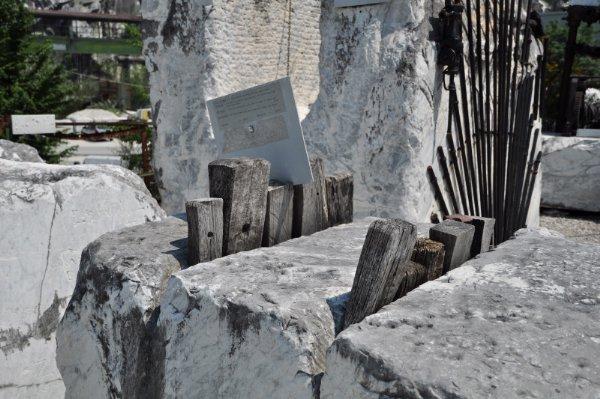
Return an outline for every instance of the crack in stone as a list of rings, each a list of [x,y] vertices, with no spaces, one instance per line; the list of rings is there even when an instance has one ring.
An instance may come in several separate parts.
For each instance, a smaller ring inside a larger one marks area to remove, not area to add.
[[[40,320],[41,314],[40,308],[41,308],[42,297],[43,291],[43,287],[48,270],[51,251],[52,235],[53,226],[55,221],[57,208],[59,203],[59,199],[54,189],[52,188],[53,195],[55,199],[54,210],[53,208],[53,213],[49,229],[49,234],[47,248],[45,269],[43,275],[42,280],[40,284],[38,305],[37,308],[37,319],[36,324]]]

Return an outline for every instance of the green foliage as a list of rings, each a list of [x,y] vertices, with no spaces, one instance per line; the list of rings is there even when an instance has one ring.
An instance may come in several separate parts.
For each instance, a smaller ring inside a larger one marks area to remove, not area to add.
[[[546,28],[546,33],[549,39],[549,50],[547,62],[545,83],[547,88],[544,120],[545,128],[551,130],[558,116],[558,112],[564,112],[564,110],[559,110],[558,105],[560,93],[560,82],[563,70],[564,58],[564,49],[566,44],[568,33],[568,28],[566,23],[562,23],[552,22],[548,28]],[[578,55],[575,59],[572,75],[579,75],[600,76],[600,60]],[[577,42],[596,46],[599,44],[598,39],[598,25],[591,25],[582,24],[579,29],[578,33]]]
[[[63,66],[55,62],[52,48],[50,44],[31,34],[31,30],[34,22],[33,18],[20,0],[0,0],[0,69],[0,115],[21,114],[39,114],[43,113],[60,114],[67,111],[72,101],[73,85],[69,82],[66,71]],[[75,149],[56,150],[61,141],[50,138],[35,136],[22,136],[17,139],[11,138],[5,131],[4,136],[15,141],[23,142],[36,148],[44,159],[50,163],[59,162],[61,157],[68,156]]]

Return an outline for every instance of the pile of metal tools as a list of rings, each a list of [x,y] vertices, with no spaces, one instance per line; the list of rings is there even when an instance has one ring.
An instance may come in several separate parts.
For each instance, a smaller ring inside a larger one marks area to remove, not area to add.
[[[444,69],[444,85],[448,92],[449,110],[445,149],[440,146],[437,150],[440,180],[432,167],[428,167],[428,174],[440,211],[444,216],[455,213],[496,218],[495,243],[503,242],[525,225],[542,154],[538,151],[539,128],[535,128],[543,95],[545,55],[538,55],[536,63],[531,62],[530,48],[534,38],[543,35],[536,27],[536,13],[532,11],[532,0],[468,0],[464,3],[453,0],[447,0],[440,14],[440,46],[438,62]]]

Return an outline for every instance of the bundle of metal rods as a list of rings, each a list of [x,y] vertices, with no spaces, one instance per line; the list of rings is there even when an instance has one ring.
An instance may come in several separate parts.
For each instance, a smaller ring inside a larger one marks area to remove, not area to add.
[[[531,0],[466,0],[465,4],[456,0],[446,0],[446,4],[440,15],[441,38],[438,63],[444,67],[444,84],[448,92],[449,109],[445,151],[441,146],[437,148],[438,166],[441,173],[440,183],[432,166],[428,167],[428,175],[440,210],[444,215],[455,213],[496,218],[495,243],[506,241],[516,230],[525,226],[542,153],[537,152],[539,129],[535,127],[542,95],[545,58],[541,55],[531,63],[530,47],[533,40],[531,26]],[[466,52],[462,41],[466,35]],[[458,78],[460,91],[457,90],[456,78]]]

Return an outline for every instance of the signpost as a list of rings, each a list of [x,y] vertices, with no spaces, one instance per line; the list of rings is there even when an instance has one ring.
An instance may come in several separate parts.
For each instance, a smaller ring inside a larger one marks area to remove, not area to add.
[[[207,105],[213,130],[222,158],[248,157],[265,159],[271,162],[271,179],[293,184],[303,184],[312,182],[312,174],[290,81],[288,77],[208,101]]]
[[[17,135],[28,135],[51,134],[56,133],[56,124],[54,115],[11,115],[12,134]]]

